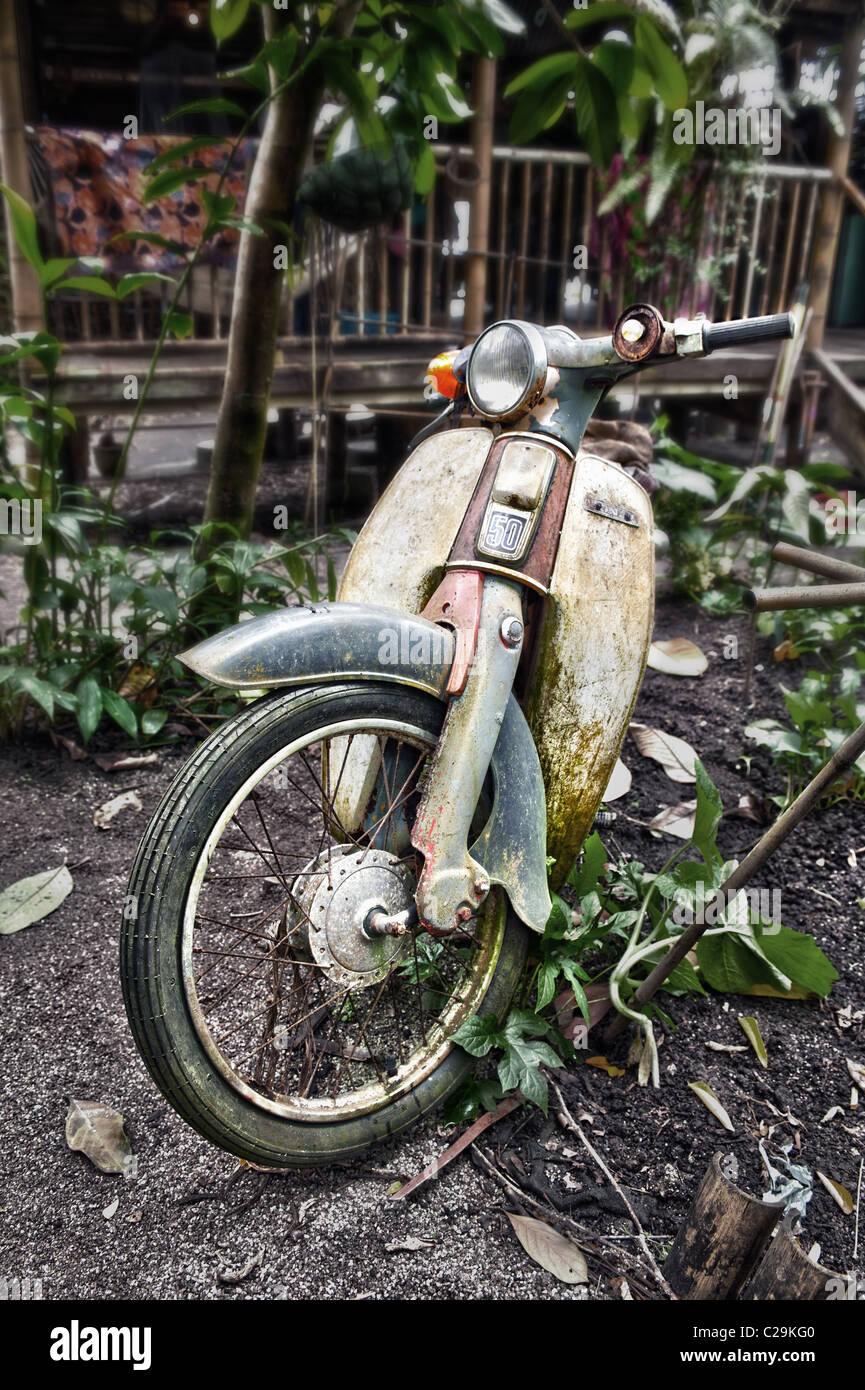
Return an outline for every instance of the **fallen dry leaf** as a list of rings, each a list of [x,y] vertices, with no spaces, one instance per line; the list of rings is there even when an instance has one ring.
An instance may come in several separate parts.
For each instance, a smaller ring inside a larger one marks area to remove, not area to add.
[[[408,1237],[403,1240],[384,1245],[384,1249],[388,1253],[407,1252],[413,1252],[431,1247],[436,1243],[432,1240],[415,1237]]]
[[[261,1249],[247,1261],[243,1267],[238,1270],[225,1270],[218,1272],[217,1279],[219,1283],[227,1285],[235,1285],[240,1283],[244,1280],[258,1267],[262,1264],[264,1251]]]
[[[65,1133],[68,1147],[72,1150],[83,1152],[99,1170],[108,1173],[125,1173],[133,1161],[132,1150],[124,1128],[123,1117],[119,1112],[101,1103],[90,1101],[80,1101],[72,1099],[67,1113]]]
[[[621,760],[617,760],[616,764],[611,775],[605,792],[602,801],[607,803],[618,799],[627,794],[631,787],[632,781],[631,772]]]
[[[849,1075],[858,1088],[865,1088],[865,1066],[847,1057],[846,1064]]]
[[[680,637],[651,643],[647,664],[652,669],[662,673],[684,677],[696,677],[702,675],[708,667],[708,661],[701,649],[688,639]]]
[[[843,1108],[841,1106],[835,1105],[828,1110],[820,1121],[820,1124],[824,1124],[838,1116],[844,1114]]]
[[[159,756],[155,751],[147,754],[125,753],[94,755],[94,762],[103,770],[108,772],[137,769],[149,767],[158,767],[160,761]]]
[[[637,723],[631,722],[630,730],[639,751],[642,755],[659,763],[667,776],[672,780],[679,783],[692,783],[696,781],[695,763],[696,753],[692,746],[683,740],[666,732]]]
[[[74,740],[70,738],[57,734],[53,729],[49,729],[49,734],[52,742],[55,747],[62,747],[69,753],[70,757],[73,761],[82,761],[87,759],[88,755],[85,749]]]
[[[73,880],[67,867],[63,865],[15,882],[0,894],[0,935],[10,935],[42,920],[56,910],[73,890]]]
[[[531,1259],[566,1284],[580,1284],[588,1282],[588,1270],[585,1258],[577,1246],[544,1222],[533,1218],[506,1213],[519,1241]]]
[[[668,834],[689,842],[693,836],[695,825],[697,804],[696,800],[689,800],[676,805],[662,808],[653,818],[649,824],[649,828]]]
[[[759,824],[764,824],[766,819],[764,799],[751,792],[739,797],[738,802],[734,805],[724,807],[724,816],[747,819]]]
[[[817,1169],[817,1176],[843,1213],[848,1215],[853,1212],[855,1204],[852,1195],[843,1185],[828,1177]]]
[[[734,1132],[734,1125],[728,1113],[711,1087],[703,1082],[687,1082],[688,1086],[698,1097],[720,1123],[730,1132]]]
[[[787,638],[774,648],[773,655],[775,662],[778,663],[788,660],[797,660],[800,654],[798,650],[789,638]]]
[[[714,1041],[707,1041],[707,1047],[714,1051],[724,1053],[738,1053],[745,1052],[749,1049],[744,1045],[729,1045]]]
[[[106,829],[117,816],[127,811],[136,812],[143,810],[143,805],[136,791],[127,791],[103,803],[93,814],[93,823],[96,828]]]
[[[586,1064],[598,1069],[603,1070],[612,1078],[616,1078],[625,1075],[625,1070],[612,1064],[603,1056],[593,1056],[585,1059]]]
[[[152,689],[154,698],[157,692],[154,682],[155,673],[153,668],[137,661],[130,668],[117,692],[120,697],[126,699],[138,699],[140,703],[144,704],[148,702],[140,697]]]

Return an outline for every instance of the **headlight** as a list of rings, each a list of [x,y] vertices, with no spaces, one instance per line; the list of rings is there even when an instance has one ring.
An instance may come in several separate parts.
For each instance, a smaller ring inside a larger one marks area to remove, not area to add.
[[[545,345],[539,332],[533,325],[520,321],[502,321],[485,330],[477,340],[470,357],[466,377],[469,398],[477,413],[493,419],[512,419],[523,413],[542,396],[548,365]]]

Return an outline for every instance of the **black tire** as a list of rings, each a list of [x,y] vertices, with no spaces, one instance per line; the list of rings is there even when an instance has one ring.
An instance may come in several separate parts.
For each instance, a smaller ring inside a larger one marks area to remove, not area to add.
[[[126,1011],[138,1049],[160,1091],[184,1119],[210,1141],[249,1161],[275,1167],[320,1165],[358,1155],[374,1143],[400,1132],[449,1096],[471,1072],[475,1061],[453,1044],[436,1067],[407,1090],[370,1112],[332,1121],[291,1119],[244,1095],[219,1070],[196,1029],[183,980],[182,946],[187,897],[209,836],[230,803],[258,770],[294,742],[343,720],[385,718],[422,730],[432,747],[440,731],[445,707],[438,700],[415,690],[388,683],[342,684],[273,692],[228,721],[196,750],[169,787],[139,846],[127,889],[134,919],[122,921],[121,970]],[[503,892],[494,889],[484,908],[496,917],[497,958],[486,969],[487,988],[474,1012],[504,1016],[526,960],[527,932],[509,910]]]

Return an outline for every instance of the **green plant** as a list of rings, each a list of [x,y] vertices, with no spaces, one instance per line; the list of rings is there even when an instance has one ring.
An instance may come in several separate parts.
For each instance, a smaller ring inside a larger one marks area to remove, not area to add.
[[[865,703],[861,698],[862,677],[865,672],[865,651],[859,650],[850,658],[851,664],[839,671],[809,669],[796,690],[781,687],[789,718],[788,725],[774,718],[758,718],[745,728],[746,737],[767,750],[774,765],[780,769],[785,779],[785,793],[770,798],[782,807],[788,805],[865,718]],[[831,789],[824,802],[828,804],[846,797],[865,800],[865,758],[863,754],[837,786]]]
[[[759,466],[746,469],[694,454],[675,442],[668,433],[668,418],[662,415],[653,424],[656,454],[652,469],[661,486],[654,503],[656,522],[668,540],[672,579],[677,591],[695,599],[709,611],[720,615],[741,606],[742,588],[767,585],[773,568],[771,548],[779,539],[798,544],[826,544],[825,516],[815,499],[833,493],[849,472],[841,464],[817,463],[798,470]]]
[[[270,611],[292,599],[333,598],[337,581],[326,549],[332,537],[306,538],[297,527],[286,533],[283,545],[255,544],[238,538],[225,542],[214,552],[210,576],[193,558],[198,528],[154,535],[149,544],[131,548],[88,537],[102,516],[86,493],[73,494],[60,487],[57,510],[45,515],[56,541],[53,567],[36,546],[27,550],[28,599],[16,641],[14,628],[0,651],[0,737],[15,733],[36,717],[50,724],[74,720],[85,745],[106,715],[132,739],[157,736],[171,713],[186,714],[199,721],[225,716],[236,708],[235,696],[207,694],[204,683],[184,670],[174,655],[191,640],[188,610],[194,601],[201,604],[208,626]],[[313,563],[324,553],[328,579],[322,592]],[[0,480],[0,497],[23,491],[15,482]]]
[[[695,914],[704,913],[708,925],[696,947],[695,960],[684,958],[662,986],[672,996],[706,991],[772,993],[788,997],[827,994],[838,974],[810,936],[762,917],[762,898],[742,892],[716,902],[716,893],[736,865],[725,861],[716,844],[722,809],[721,797],[697,760],[697,805],[692,841],[679,847],[658,872],[648,872],[641,862],[621,860],[612,864],[597,832],[586,842],[581,861],[568,877],[574,905],[557,896],[534,962],[529,965],[520,1003],[502,1028],[493,1018],[466,1020],[454,1040],[479,1059],[495,1048],[503,1050],[497,1084],[488,1078],[469,1083],[452,1103],[447,1116],[456,1121],[495,1107],[507,1091],[520,1090],[524,1096],[545,1108],[547,1094],[541,1067],[559,1066],[578,1055],[556,1027],[563,1004],[551,1019],[547,1013],[561,975],[573,995],[566,1009],[578,1008],[589,1023],[584,984],[608,977],[611,1001],[616,1009],[641,1029],[638,1080],[660,1082],[654,1019],[672,1028],[672,1020],[655,1000],[636,1011],[629,1002],[642,981]],[[533,989],[536,993],[533,1009],[525,1007]]]

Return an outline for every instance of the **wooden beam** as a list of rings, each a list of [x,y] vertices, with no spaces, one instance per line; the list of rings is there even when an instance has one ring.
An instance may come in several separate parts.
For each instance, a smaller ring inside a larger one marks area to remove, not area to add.
[[[841,181],[847,177],[855,112],[855,93],[859,75],[859,65],[865,31],[865,12],[857,6],[857,12],[849,17],[845,23],[840,49],[838,91],[836,103],[844,134],[830,133],[827,148],[827,163],[834,177],[833,182],[822,189],[811,264],[809,303],[811,317],[807,331],[806,346],[812,351],[821,347],[824,336],[841,228],[845,194]]]
[[[15,0],[0,0],[0,167],[5,184],[32,204],[33,196],[30,178],[23,102]],[[35,272],[18,249],[13,236],[8,206],[4,201],[7,236],[9,267],[15,329],[20,332],[37,331],[44,327],[41,292]]]

